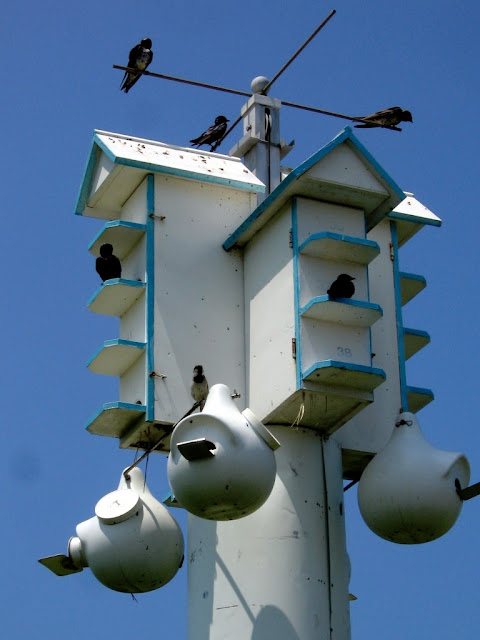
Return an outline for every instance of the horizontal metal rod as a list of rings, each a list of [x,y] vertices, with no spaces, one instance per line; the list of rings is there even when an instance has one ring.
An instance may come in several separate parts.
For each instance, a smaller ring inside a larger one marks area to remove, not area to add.
[[[114,69],[137,73],[158,78],[201,87],[215,90],[237,95],[240,95],[250,97],[251,93],[246,92],[210,84],[172,76],[146,71],[140,71],[133,68],[116,65],[112,65]]]
[[[146,71],[139,71],[132,68],[116,65],[111,65],[116,69],[127,71],[140,73],[140,74],[159,78],[219,91],[237,95],[241,95],[250,98],[252,94],[247,92],[215,85],[167,75]],[[317,108],[288,101],[281,100],[281,103],[286,106],[343,119],[356,122],[365,122],[363,118]],[[222,140],[226,137],[241,120],[241,115],[229,128],[223,137]],[[378,124],[377,127],[400,131],[402,130],[397,127]]]
[[[298,50],[297,50],[283,66],[271,80],[270,80],[262,91],[263,94],[266,95],[268,91],[273,84],[288,67],[298,56],[311,41],[335,14],[336,10],[334,9],[314,31]]]

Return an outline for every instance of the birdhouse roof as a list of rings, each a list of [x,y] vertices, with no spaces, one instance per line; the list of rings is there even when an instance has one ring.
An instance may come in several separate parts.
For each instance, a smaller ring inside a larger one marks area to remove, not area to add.
[[[398,243],[400,247],[425,225],[440,226],[443,221],[438,217],[424,205],[414,198],[413,194],[405,192],[405,199],[388,214],[389,218],[396,221],[398,233]]]
[[[201,151],[194,149],[170,145],[160,142],[108,132],[95,130],[93,140],[75,210],[75,214],[107,219],[116,219],[123,204],[148,173],[159,173],[186,179],[207,182],[231,188],[256,192],[264,191],[265,187],[243,164],[240,159],[215,153]]]
[[[226,241],[223,246],[227,250],[235,245],[244,246],[256,232],[263,227],[288,200],[295,196],[301,196],[349,206],[363,210],[366,220],[367,230],[370,230],[405,199],[405,194],[354,135],[350,127],[345,127],[334,139],[289,173],[283,180],[236,230]]]

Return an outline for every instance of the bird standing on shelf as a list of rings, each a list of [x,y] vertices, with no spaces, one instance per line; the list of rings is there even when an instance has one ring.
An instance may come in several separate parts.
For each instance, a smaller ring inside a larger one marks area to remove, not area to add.
[[[120,278],[121,276],[122,269],[120,261],[113,253],[113,246],[107,243],[100,246],[100,256],[96,260],[96,270],[103,282],[104,281],[115,278]]]
[[[340,274],[337,278],[331,285],[327,292],[330,298],[334,299],[341,298],[351,298],[355,292],[355,288],[353,282],[352,282],[355,278],[347,274]]]
[[[371,115],[359,118],[365,124],[356,124],[355,128],[366,128],[379,127],[396,128],[399,130],[397,126],[400,122],[404,121],[413,122],[411,111],[404,110],[397,106],[396,106],[375,113]]]
[[[129,56],[128,65],[129,68],[136,69],[140,71],[145,71],[153,59],[152,42],[150,38],[143,38],[141,42],[131,49]],[[128,94],[128,92],[138,80],[142,74],[133,72],[126,71],[122,83],[121,90]]]
[[[222,115],[216,117],[214,124],[198,137],[191,140],[192,146],[197,146],[197,148],[205,144],[211,145],[211,151],[219,145],[222,138],[226,132],[228,119]]]
[[[200,409],[202,412],[207,396],[208,396],[209,388],[207,380],[203,372],[203,365],[196,365],[193,370],[193,374],[194,374],[190,389],[192,398],[197,402],[200,402]]]

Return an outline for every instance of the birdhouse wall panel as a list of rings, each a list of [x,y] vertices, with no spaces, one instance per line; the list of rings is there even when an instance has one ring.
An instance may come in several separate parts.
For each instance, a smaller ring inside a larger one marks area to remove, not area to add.
[[[371,168],[368,168],[357,152],[349,144],[343,144],[338,146],[321,159],[306,173],[307,177],[343,186],[348,186],[367,191],[380,193],[387,196],[388,192],[384,185],[380,182],[372,172]]]
[[[387,442],[401,405],[400,376],[400,357],[397,330],[395,283],[393,265],[390,246],[392,239],[389,220],[384,220],[368,233],[368,238],[377,242],[381,249],[380,255],[368,266],[370,295],[372,301],[377,302],[382,307],[383,315],[371,328],[372,352],[374,356],[372,360],[374,366],[383,369],[386,374],[386,381],[374,390],[374,403],[355,416],[334,435],[346,449],[360,452],[364,451],[377,452]],[[401,304],[399,291],[397,304]]]
[[[347,273],[355,278],[355,292],[351,298],[359,300],[368,301],[368,289],[367,272],[364,266],[351,263],[319,259],[308,256],[300,255],[299,260],[300,307],[302,307],[310,301],[313,297],[326,295],[330,286],[341,273]]]
[[[248,388],[247,404],[257,416],[262,417],[267,415],[296,391],[296,362],[292,355],[292,340],[295,335],[293,260],[292,250],[289,244],[291,224],[291,208],[288,204],[256,235],[247,246],[245,252],[246,356],[249,367],[247,376]],[[267,380],[268,393],[264,393]]]
[[[144,224],[146,223],[147,213],[147,181],[145,177],[142,181],[129,196],[123,204],[121,211],[120,219],[124,221],[133,222]]]
[[[364,214],[362,210],[321,201],[306,198],[296,197],[297,208],[298,242],[300,246],[312,234],[324,231],[360,238],[365,238],[365,221]]]
[[[146,368],[145,354],[142,354],[133,364],[130,368],[126,370],[120,378],[119,389],[119,398],[121,402],[144,405],[146,402],[146,385],[145,366]]]
[[[145,282],[146,280],[146,238],[144,235],[127,255],[121,260],[122,268],[122,278],[136,281]]]
[[[315,362],[329,360],[358,364],[366,366],[371,366],[369,329],[348,327],[337,324],[322,322],[306,318],[301,322],[302,370],[307,371]]]
[[[177,421],[193,404],[190,391],[194,365],[201,364],[210,386],[216,383],[223,383],[242,394],[241,405],[245,394],[244,302],[243,285],[243,263],[241,251],[237,250],[226,253],[222,246],[223,240],[250,212],[250,193],[214,184],[155,175],[155,213],[161,212],[165,219],[154,218],[155,293],[154,298],[154,346],[155,420],[169,422]]]
[[[145,331],[145,302],[144,297],[142,297],[134,303],[120,318],[119,335],[121,339],[139,342],[145,342],[146,338]]]

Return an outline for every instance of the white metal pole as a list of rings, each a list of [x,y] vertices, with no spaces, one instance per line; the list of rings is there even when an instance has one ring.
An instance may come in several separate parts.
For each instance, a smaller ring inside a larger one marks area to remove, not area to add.
[[[349,577],[349,563],[346,546],[343,500],[341,449],[333,439],[324,441],[318,431],[303,428],[273,427],[269,428],[282,444],[277,453],[277,478],[272,492],[266,503],[252,515],[232,522],[213,522],[189,516],[188,553],[189,640],[348,640],[350,636],[348,581]]]

